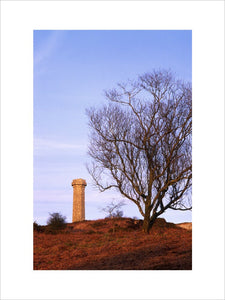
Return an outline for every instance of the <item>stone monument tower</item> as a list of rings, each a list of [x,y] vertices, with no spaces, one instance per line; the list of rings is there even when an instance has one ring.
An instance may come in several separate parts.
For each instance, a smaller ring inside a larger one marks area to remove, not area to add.
[[[73,191],[73,207],[72,222],[81,221],[85,220],[85,187],[87,184],[85,180],[83,179],[76,179],[72,181]]]

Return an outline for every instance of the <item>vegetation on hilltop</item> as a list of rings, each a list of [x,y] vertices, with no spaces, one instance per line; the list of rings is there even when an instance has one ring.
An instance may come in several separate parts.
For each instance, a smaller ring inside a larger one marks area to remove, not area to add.
[[[143,220],[137,220],[129,218],[108,218],[92,221],[84,221],[72,223],[68,223],[64,229],[51,235],[47,226],[41,226],[43,232],[34,231],[34,270],[191,270],[192,266],[192,231],[179,227],[172,223],[167,223],[164,219],[158,218],[151,230],[151,234],[147,235],[142,231]]]

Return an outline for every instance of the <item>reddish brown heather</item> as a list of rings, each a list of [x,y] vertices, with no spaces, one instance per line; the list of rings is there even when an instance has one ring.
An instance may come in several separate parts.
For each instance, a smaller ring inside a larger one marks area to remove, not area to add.
[[[158,220],[151,230],[149,236],[142,231],[142,221],[128,218],[121,218],[119,219],[104,219],[93,221],[85,221],[67,224],[67,227],[60,233],[55,234],[47,233],[48,227],[43,225],[44,232],[40,232],[34,231],[34,270],[192,270],[192,232],[190,223],[183,228],[172,223],[168,223],[163,219]]]

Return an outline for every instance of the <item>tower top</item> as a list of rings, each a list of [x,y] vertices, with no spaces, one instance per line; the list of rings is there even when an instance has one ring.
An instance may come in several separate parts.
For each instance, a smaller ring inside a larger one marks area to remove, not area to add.
[[[77,185],[82,185],[87,186],[86,180],[80,178],[78,179],[74,179],[72,182],[72,186]]]

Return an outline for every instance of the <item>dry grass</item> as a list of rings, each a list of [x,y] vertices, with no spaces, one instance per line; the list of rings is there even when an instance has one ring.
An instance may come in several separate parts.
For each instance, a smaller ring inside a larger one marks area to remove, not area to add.
[[[188,222],[185,223],[175,224],[180,227],[188,230],[192,230],[192,223],[186,223]]]
[[[170,223],[166,223],[164,219],[159,219],[152,229],[149,235],[144,234],[141,227],[142,221],[135,220],[128,218],[120,219],[104,219],[93,221],[86,221],[67,224],[67,227],[62,232],[55,234],[46,233],[47,226],[43,227],[44,232],[38,232],[34,231],[34,270],[191,270],[192,266],[192,231]]]

